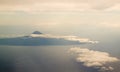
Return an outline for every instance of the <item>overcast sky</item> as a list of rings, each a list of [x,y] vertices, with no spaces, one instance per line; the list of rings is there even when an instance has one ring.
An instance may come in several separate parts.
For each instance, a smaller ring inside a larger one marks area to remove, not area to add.
[[[27,33],[27,32],[29,33],[34,30],[39,30],[43,32],[57,34],[71,34],[75,35],[79,34],[84,36],[87,35],[89,36],[103,34],[103,35],[107,33],[116,34],[118,34],[120,27],[120,0],[0,0],[0,32],[1,34],[10,33]]]

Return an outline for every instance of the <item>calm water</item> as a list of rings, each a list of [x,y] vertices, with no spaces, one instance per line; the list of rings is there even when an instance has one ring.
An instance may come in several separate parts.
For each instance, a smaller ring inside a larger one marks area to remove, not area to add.
[[[73,47],[85,47],[93,50],[102,51],[110,53],[111,56],[116,56],[114,57],[120,58],[120,49],[118,48],[114,49],[111,45],[110,47],[104,46],[100,44],[96,44],[98,45],[89,45],[73,46],[0,46],[0,72],[98,72],[100,71],[93,69],[95,68],[89,68],[85,67],[81,64],[76,62],[74,58],[68,53],[68,50]],[[116,69],[112,71],[105,71],[108,72],[119,72],[120,70],[120,62],[118,62],[111,65]]]

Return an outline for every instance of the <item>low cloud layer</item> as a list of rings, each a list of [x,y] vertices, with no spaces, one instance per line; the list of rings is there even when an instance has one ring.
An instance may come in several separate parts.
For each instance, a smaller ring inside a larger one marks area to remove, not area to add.
[[[87,38],[81,38],[77,36],[59,36],[48,34],[39,34],[41,35],[37,34],[31,34],[30,37],[38,37],[51,38],[64,39],[72,41],[79,41],[81,43],[90,43],[95,44],[93,43],[98,43],[98,41],[93,41]]]
[[[74,48],[70,48],[69,53],[73,54],[74,56],[75,54],[75,58],[77,62],[79,62],[83,63],[83,65],[87,67],[91,67],[101,70],[99,71],[113,70],[115,69],[113,67],[108,65],[110,63],[116,62],[120,61],[119,59],[115,57],[111,57],[109,53],[105,52],[96,51],[87,49],[88,48],[82,48],[76,47]]]

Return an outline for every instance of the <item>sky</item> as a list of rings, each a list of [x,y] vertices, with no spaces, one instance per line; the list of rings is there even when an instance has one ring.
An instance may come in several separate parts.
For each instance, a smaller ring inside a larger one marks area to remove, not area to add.
[[[118,0],[0,0],[0,33],[1,35],[12,34],[28,34],[36,30],[38,30],[44,33],[56,34],[61,35],[76,35],[84,37],[91,37],[89,38],[95,37],[99,37],[101,34],[101,38],[105,35],[118,35],[119,30],[120,26],[120,13],[120,1]]]
[[[63,36],[67,35],[74,36],[78,36],[84,38],[90,38],[91,41],[98,41],[104,45],[97,47],[99,48],[100,47],[100,49],[105,47],[108,51],[111,47],[113,53],[116,51],[113,48],[119,51],[120,31],[120,0],[0,0],[0,37],[11,36],[16,36],[29,35],[33,32],[37,30],[44,34],[53,34],[59,36]],[[72,48],[71,47],[70,52],[71,53],[77,54],[76,58],[75,58],[77,62],[83,62],[84,66],[89,67],[96,67],[102,69],[109,70],[113,70],[114,69],[110,66],[104,66],[105,63],[105,65],[109,62],[114,62],[118,61],[118,59],[114,57],[110,56],[110,54],[105,52],[98,51],[86,49],[78,48]],[[73,36],[73,40],[77,40],[75,38]],[[89,58],[89,56],[91,56],[91,60],[87,58]],[[98,58],[98,54],[99,56],[101,59]]]

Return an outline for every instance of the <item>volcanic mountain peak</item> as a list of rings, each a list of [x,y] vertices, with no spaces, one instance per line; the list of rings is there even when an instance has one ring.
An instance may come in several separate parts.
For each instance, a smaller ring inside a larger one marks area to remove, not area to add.
[[[35,31],[31,34],[44,34],[38,31]]]

